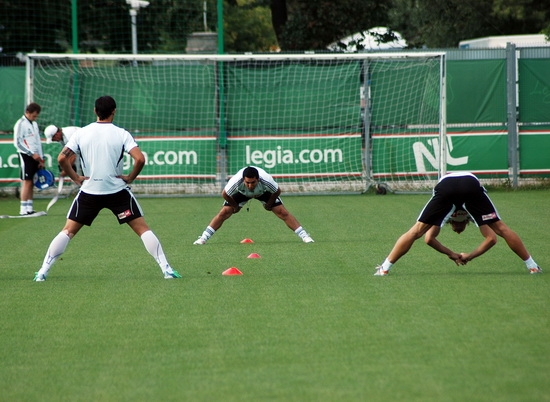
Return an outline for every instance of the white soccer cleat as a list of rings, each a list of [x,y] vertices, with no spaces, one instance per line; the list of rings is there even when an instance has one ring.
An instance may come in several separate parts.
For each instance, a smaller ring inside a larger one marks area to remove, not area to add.
[[[201,237],[200,237],[192,244],[197,245],[202,245],[206,244],[206,242],[207,240]]]
[[[42,274],[39,275],[37,271],[33,280],[33,281],[40,282],[44,281],[46,280],[46,276]]]
[[[315,241],[308,235],[307,235],[303,237],[302,240],[305,243],[312,243]]]
[[[538,267],[532,268],[529,269],[529,273],[532,274],[542,273],[542,269],[541,268],[537,266]]]
[[[164,272],[164,279],[175,279],[183,277],[176,271],[172,269],[168,270]]]
[[[383,270],[382,266],[377,266],[375,271],[374,276],[387,276],[389,274],[389,270],[387,271]]]

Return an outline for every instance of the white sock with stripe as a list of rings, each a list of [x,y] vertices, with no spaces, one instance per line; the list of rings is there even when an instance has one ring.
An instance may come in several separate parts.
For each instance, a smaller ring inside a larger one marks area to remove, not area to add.
[[[161,245],[159,240],[154,233],[150,229],[141,235],[141,239],[145,247],[149,253],[155,260],[157,262],[163,273],[168,272],[172,272],[172,268],[168,262]]]
[[[60,232],[51,242],[43,262],[42,266],[38,272],[39,275],[47,275],[51,267],[55,262],[64,252],[71,238],[64,232]]]
[[[206,240],[210,239],[210,238],[216,231],[211,226],[207,226],[207,227],[204,231],[200,237]]]

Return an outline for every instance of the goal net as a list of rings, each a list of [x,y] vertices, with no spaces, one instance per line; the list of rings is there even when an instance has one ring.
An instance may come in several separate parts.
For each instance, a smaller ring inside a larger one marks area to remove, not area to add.
[[[110,55],[29,54],[27,65],[27,100],[39,103],[42,107],[40,125],[83,126],[95,121],[93,107],[96,97],[110,94],[117,102],[116,124],[127,129],[134,135],[147,159],[145,167],[133,186],[135,192],[163,195],[194,194],[219,194],[229,177],[245,165],[254,165],[265,169],[281,184],[285,192],[304,193],[364,192],[373,184],[381,183],[389,187],[408,189],[431,184],[444,170],[445,125],[444,100],[444,53],[379,53],[373,54],[243,55]],[[47,163],[54,166],[59,144],[47,144],[45,150]],[[131,161],[128,157],[124,167],[129,170]]]

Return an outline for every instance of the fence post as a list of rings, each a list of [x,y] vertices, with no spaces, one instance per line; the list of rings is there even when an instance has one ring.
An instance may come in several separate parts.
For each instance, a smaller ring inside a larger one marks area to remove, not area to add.
[[[519,164],[518,126],[517,117],[517,63],[516,46],[512,43],[507,43],[506,49],[507,71],[507,118],[508,140],[508,163],[509,177],[513,188],[518,188]]]

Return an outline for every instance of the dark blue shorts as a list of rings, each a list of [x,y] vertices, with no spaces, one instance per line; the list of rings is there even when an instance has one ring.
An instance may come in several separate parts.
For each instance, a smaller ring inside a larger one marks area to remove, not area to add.
[[[135,197],[129,189],[124,189],[117,193],[100,195],[88,194],[80,191],[75,198],[68,213],[67,218],[87,226],[90,226],[101,210],[105,208],[109,209],[117,218],[120,224],[127,223],[135,219],[144,216],[141,208]]]
[[[433,225],[440,226],[447,216],[454,212],[455,209],[460,208],[468,212],[478,226],[501,220],[495,207],[487,194],[485,189],[475,177],[469,176],[459,176],[457,177],[449,177],[442,180],[434,187],[432,198],[430,199],[421,212],[417,220],[421,222]]]
[[[239,192],[231,197],[238,203],[241,208],[250,200],[252,199],[256,199],[263,203],[264,204],[269,201],[272,195],[273,194],[269,192],[265,192],[258,197],[254,198],[250,198]],[[273,204],[272,207],[275,207],[283,204],[281,199],[278,197]],[[228,204],[226,200],[223,205],[225,206],[229,206],[229,202]]]
[[[21,180],[34,180],[34,175],[38,172],[39,168],[39,163],[33,157],[23,153],[19,153],[21,170],[20,175]]]

